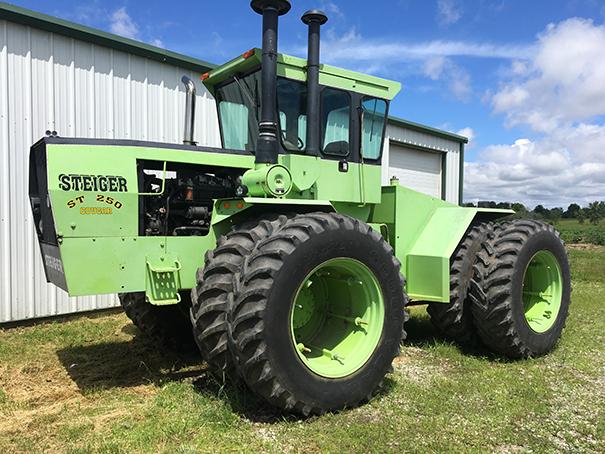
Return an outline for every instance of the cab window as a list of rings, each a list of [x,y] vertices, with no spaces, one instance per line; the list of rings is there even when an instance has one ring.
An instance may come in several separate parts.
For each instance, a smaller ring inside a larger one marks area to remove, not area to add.
[[[321,100],[321,115],[323,136],[322,145],[322,149],[324,154],[340,156],[348,156],[350,147],[349,141],[350,117],[350,107],[351,101],[348,93],[338,90],[330,88],[326,88],[322,91]]]
[[[256,148],[258,133],[258,120],[260,113],[260,70],[245,76],[234,76],[231,81],[217,88],[216,97],[218,104],[221,131],[224,147],[230,149],[254,152]]]
[[[249,109],[246,105],[238,103],[226,101],[221,101],[219,104],[219,112],[223,128],[224,147],[228,149],[239,150],[248,150],[252,147],[247,144],[253,143],[255,138],[249,133]]]
[[[363,118],[362,133],[362,157],[365,159],[376,160],[381,157],[382,142],[386,121],[387,101],[380,99],[372,98],[370,99],[365,99],[362,103]]]

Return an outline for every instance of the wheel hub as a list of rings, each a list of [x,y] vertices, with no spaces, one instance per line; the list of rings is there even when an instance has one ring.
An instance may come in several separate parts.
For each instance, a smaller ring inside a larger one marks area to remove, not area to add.
[[[377,278],[367,266],[357,260],[346,258],[339,258],[324,262],[309,273],[302,282],[294,298],[291,313],[291,330],[292,342],[299,357],[303,364],[316,374],[328,378],[341,378],[351,374],[360,369],[373,354],[381,338],[384,321],[384,303],[382,293]]]
[[[315,311],[315,300],[310,288],[312,284],[312,280],[307,280],[300,291],[294,307],[293,322],[293,328],[298,329],[306,325],[312,317]]]
[[[535,254],[530,261],[524,275],[522,294],[525,318],[530,328],[534,331],[540,333],[548,331],[555,324],[561,305],[562,297],[563,281],[560,267],[556,258],[551,252],[543,250]]]

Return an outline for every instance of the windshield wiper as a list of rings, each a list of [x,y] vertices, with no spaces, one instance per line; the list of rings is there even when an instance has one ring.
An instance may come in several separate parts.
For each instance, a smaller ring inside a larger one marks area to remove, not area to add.
[[[246,85],[242,84],[241,80],[236,76],[234,74],[233,78],[234,80],[237,84],[240,89],[246,96],[252,107],[253,106],[256,110],[258,109],[258,105],[256,101],[253,97],[249,89]]]

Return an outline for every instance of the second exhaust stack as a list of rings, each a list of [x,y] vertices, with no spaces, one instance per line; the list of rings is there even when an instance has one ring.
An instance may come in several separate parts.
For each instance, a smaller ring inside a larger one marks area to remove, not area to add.
[[[307,107],[306,150],[309,155],[319,155],[320,145],[320,96],[319,77],[320,55],[320,27],[327,22],[328,18],[324,12],[317,10],[312,10],[305,12],[301,19],[308,27],[308,45],[307,68]]]

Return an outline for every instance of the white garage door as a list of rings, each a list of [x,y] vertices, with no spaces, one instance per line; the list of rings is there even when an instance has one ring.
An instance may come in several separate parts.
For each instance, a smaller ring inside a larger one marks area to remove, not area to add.
[[[400,184],[415,190],[432,196],[437,198],[441,198],[442,192],[442,157],[441,153],[415,150],[399,145],[391,143],[389,149],[389,177],[396,176],[399,180]]]

